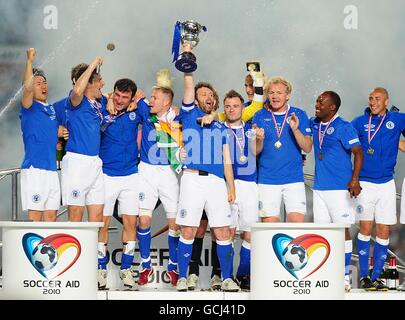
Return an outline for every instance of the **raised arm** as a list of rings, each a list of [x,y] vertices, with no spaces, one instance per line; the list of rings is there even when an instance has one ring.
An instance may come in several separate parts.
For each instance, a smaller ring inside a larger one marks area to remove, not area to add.
[[[102,65],[103,59],[100,57],[96,57],[94,61],[90,64],[86,70],[80,77],[76,82],[73,88],[70,98],[71,102],[74,107],[78,106],[81,102],[83,98],[86,87],[93,72],[97,67]]]
[[[36,51],[34,48],[29,48],[27,51],[27,58],[24,72],[23,77],[23,87],[22,102],[22,106],[27,109],[31,107],[33,102],[34,94],[34,83],[33,66],[32,68],[34,57],[35,59]]]

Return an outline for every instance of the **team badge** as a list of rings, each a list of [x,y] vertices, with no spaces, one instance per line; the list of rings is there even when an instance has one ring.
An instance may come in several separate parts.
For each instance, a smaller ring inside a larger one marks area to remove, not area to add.
[[[185,209],[181,209],[180,212],[180,216],[181,218],[185,218],[187,214],[187,210]]]
[[[129,115],[129,119],[133,121],[136,119],[136,115],[135,112],[130,112]]]
[[[142,201],[145,199],[145,193],[141,192],[139,194],[139,200]]]
[[[395,125],[392,121],[388,121],[386,124],[386,128],[388,129],[392,129],[396,126]]]
[[[73,190],[71,194],[74,199],[75,197],[75,199],[79,197],[80,193],[81,192],[77,190]]]
[[[330,135],[334,133],[334,129],[335,128],[331,127],[327,129],[327,134]]]
[[[35,203],[39,203],[41,199],[41,198],[39,194],[36,194],[32,196],[32,201]]]
[[[363,213],[364,209],[362,205],[357,205],[356,208],[356,212],[360,214]]]

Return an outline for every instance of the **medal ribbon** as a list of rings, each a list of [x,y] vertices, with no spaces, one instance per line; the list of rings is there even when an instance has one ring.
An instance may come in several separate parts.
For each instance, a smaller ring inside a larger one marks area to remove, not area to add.
[[[279,131],[276,120],[274,114],[272,110],[270,110],[273,120],[274,125],[279,142],[280,141],[282,133],[284,129],[288,116],[288,114],[289,108],[288,108],[285,114],[284,118],[280,131]]]
[[[324,129],[322,133],[321,132],[321,128],[322,124],[320,121],[319,125],[318,134],[319,147],[320,151],[322,150],[322,146],[324,137],[328,128],[331,123],[336,117],[334,115],[328,122],[325,129]]]
[[[90,104],[91,106],[95,111],[97,115],[100,119],[100,124],[102,123],[104,118],[102,112],[101,113],[102,106],[100,102],[96,101],[92,101],[89,99]]]
[[[242,124],[242,138],[243,139],[239,139],[235,132],[233,131],[232,127],[228,124],[226,123],[230,131],[231,131],[235,138],[235,140],[239,148],[241,156],[242,155],[244,155],[243,148],[244,150],[245,142],[245,136],[244,127]],[[241,142],[240,140],[241,140],[243,141]]]
[[[371,142],[381,127],[384,120],[386,116],[386,114],[385,113],[379,124],[377,128],[373,134],[371,136],[371,125],[372,115],[370,114],[368,125],[368,142],[370,146]]]

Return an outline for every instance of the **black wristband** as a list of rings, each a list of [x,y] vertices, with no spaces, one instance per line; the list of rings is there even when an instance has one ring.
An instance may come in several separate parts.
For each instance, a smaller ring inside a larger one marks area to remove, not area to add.
[[[253,88],[255,89],[255,94],[259,95],[263,95],[263,87],[257,87]]]

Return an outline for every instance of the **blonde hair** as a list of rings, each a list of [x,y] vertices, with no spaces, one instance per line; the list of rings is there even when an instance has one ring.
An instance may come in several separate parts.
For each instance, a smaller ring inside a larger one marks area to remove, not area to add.
[[[283,84],[286,88],[286,92],[287,94],[291,94],[292,90],[292,86],[290,82],[286,79],[282,77],[274,77],[269,80],[268,81],[265,86],[265,94],[268,95],[270,89],[270,85],[277,84]]]

